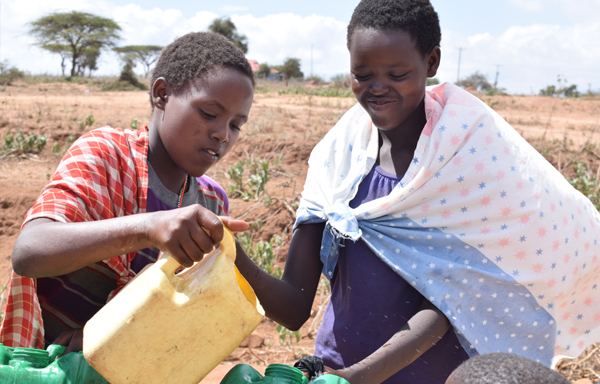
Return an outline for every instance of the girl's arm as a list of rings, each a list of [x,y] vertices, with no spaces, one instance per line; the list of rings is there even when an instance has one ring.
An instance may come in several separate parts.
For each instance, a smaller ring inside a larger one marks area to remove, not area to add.
[[[320,222],[319,224],[302,224],[295,230],[290,245],[283,275],[281,280],[272,276],[258,267],[246,254],[238,243],[236,262],[237,267],[253,288],[265,311],[267,316],[273,320],[291,330],[297,330],[304,324],[309,317],[323,266],[320,260],[320,252],[321,240],[325,224]]]
[[[197,204],[175,210],[139,214],[90,222],[63,223],[44,218],[35,219],[25,225],[17,240],[12,255],[13,269],[20,275],[34,278],[63,275],[74,271],[96,262],[149,247],[153,247],[170,254],[183,266],[191,266],[194,261],[198,261],[223,239],[222,223],[215,214]],[[229,219],[228,224],[233,231],[246,230],[248,225],[242,221]],[[209,231],[210,235],[206,234],[203,228]]]
[[[383,346],[361,361],[347,368],[337,371],[329,369],[328,371],[346,379],[352,384],[366,384],[381,383],[410,364],[422,355],[442,338],[450,327],[450,323],[443,313],[423,297],[423,302],[419,310],[400,331],[390,338]]]

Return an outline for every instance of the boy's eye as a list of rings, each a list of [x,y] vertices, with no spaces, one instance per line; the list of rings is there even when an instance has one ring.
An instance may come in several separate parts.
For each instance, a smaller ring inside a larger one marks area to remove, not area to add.
[[[200,113],[205,117],[211,119],[216,118],[216,116],[206,112],[207,111],[205,111],[201,109],[199,109]]]
[[[238,131],[242,130],[241,129],[240,127],[234,124],[232,124],[230,125],[231,129]]]

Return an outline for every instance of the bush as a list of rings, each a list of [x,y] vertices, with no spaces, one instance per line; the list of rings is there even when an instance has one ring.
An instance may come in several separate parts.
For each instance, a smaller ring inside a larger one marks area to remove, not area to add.
[[[11,85],[15,81],[24,77],[25,73],[19,70],[15,67],[10,67],[8,61],[3,61],[5,62],[0,62],[0,85]]]
[[[457,82],[455,84],[464,88],[470,87],[474,87],[478,91],[482,92],[486,92],[493,89],[492,85],[488,82],[485,75],[481,74],[477,71],[466,78]]]

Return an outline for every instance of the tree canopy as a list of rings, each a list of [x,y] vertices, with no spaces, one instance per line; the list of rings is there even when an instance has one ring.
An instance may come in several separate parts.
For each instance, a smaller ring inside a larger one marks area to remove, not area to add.
[[[110,19],[83,12],[72,11],[65,13],[53,13],[29,23],[29,34],[35,38],[38,46],[51,52],[60,54],[64,63],[66,56],[72,60],[71,77],[83,73],[82,69],[87,67],[91,70],[97,69],[97,60],[102,49],[112,46],[121,38],[118,33],[121,29],[117,23]]]
[[[129,45],[131,46],[117,47],[113,50],[120,54],[121,58],[125,61],[131,61],[139,63],[144,67],[144,77],[147,77],[150,71],[150,66],[159,58],[161,51],[165,47],[153,45]]]
[[[237,47],[241,49],[245,55],[248,51],[248,41],[246,36],[238,34],[237,29],[234,23],[228,18],[216,18],[208,28],[212,32],[220,34],[224,36],[234,43]]]
[[[264,64],[260,64],[259,69],[257,72],[258,79],[259,78],[266,79],[270,76],[271,70],[270,66],[266,63],[262,63]]]
[[[456,81],[456,85],[466,88],[470,86],[476,89],[481,92],[486,92],[492,90],[493,86],[488,82],[486,76],[477,71],[464,79],[457,82]]]
[[[304,74],[300,70],[300,59],[296,58],[287,58],[281,68],[281,72],[284,76],[287,84],[291,78],[303,78]]]

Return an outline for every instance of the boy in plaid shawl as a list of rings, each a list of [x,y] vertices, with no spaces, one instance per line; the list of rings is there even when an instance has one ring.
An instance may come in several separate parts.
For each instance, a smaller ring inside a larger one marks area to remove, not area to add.
[[[190,266],[222,240],[223,228],[217,215],[228,215],[228,201],[225,191],[214,181],[203,174],[229,152],[239,136],[240,128],[247,120],[252,102],[254,81],[253,72],[243,53],[224,37],[210,33],[190,33],[176,40],[164,49],[153,72],[150,100],[153,111],[150,123],[136,131],[103,127],[87,133],[77,140],[65,155],[52,178],[26,216],[12,255],[13,271],[6,311],[0,330],[0,340],[5,346],[42,348],[51,343],[69,345],[67,352],[82,350],[82,327],[109,299],[146,265],[155,261],[160,250],[169,253],[184,266]],[[224,218],[224,222],[233,230],[246,230],[247,223]]]

